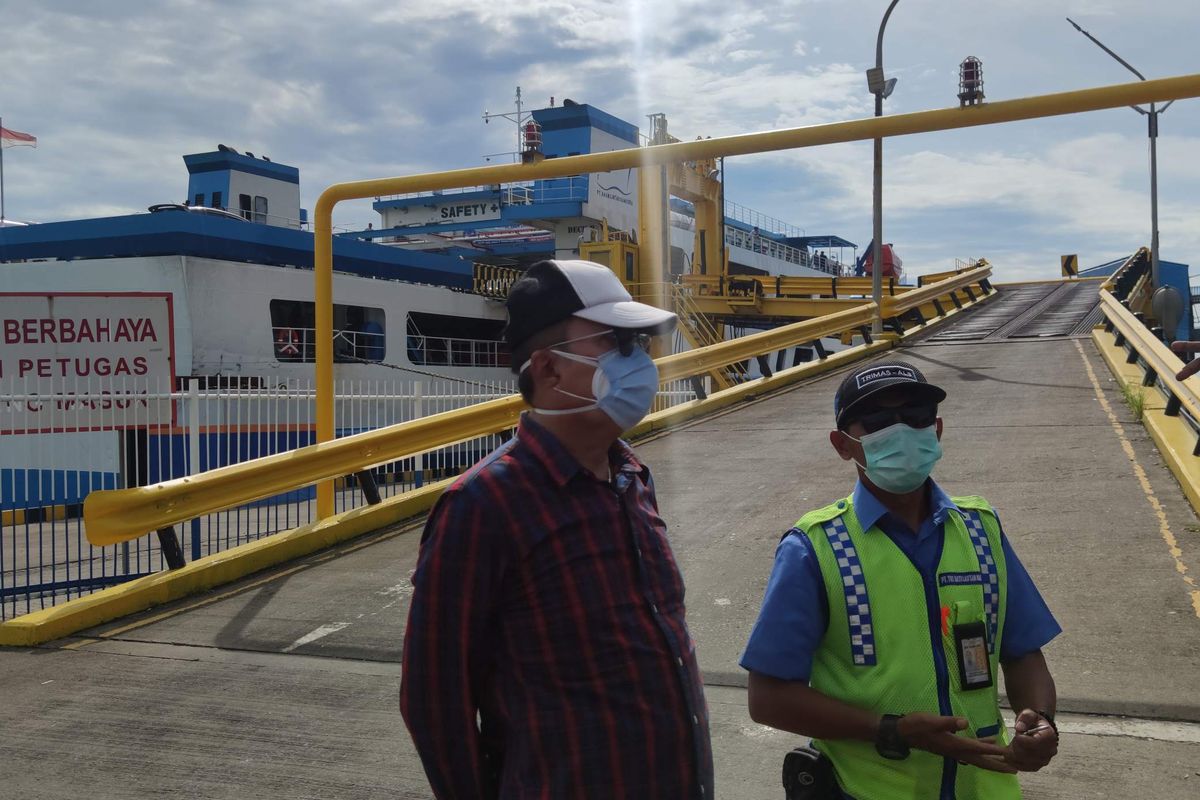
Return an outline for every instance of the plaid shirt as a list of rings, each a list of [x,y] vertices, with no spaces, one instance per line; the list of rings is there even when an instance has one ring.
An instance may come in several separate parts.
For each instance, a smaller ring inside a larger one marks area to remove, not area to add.
[[[553,798],[658,798],[706,800],[713,797],[713,772],[707,708],[693,644],[684,619],[684,587],[658,511],[650,474],[623,442],[610,450],[611,485],[583,469],[554,436],[525,414],[516,437],[466,473],[447,490],[430,515],[423,535],[404,647],[401,709],[436,796],[441,800]]]

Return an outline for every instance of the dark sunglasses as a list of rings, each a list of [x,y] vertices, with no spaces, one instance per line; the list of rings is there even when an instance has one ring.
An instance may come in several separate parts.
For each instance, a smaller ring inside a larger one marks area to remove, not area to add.
[[[636,347],[648,353],[651,346],[651,336],[647,334],[628,329],[615,329],[611,332],[616,341],[618,349],[622,356],[630,356]]]
[[[873,433],[899,422],[914,428],[924,428],[934,424],[937,418],[937,404],[920,404],[918,405],[909,405],[893,408],[880,408],[857,415],[845,424],[847,428],[856,422],[861,424],[866,433]]]

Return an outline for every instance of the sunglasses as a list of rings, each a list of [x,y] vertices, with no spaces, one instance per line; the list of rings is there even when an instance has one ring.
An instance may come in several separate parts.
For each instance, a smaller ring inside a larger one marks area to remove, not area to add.
[[[643,351],[650,352],[652,336],[627,329],[614,329],[612,333],[616,341],[618,349],[622,356],[630,356],[636,347]]]
[[[845,424],[845,429],[856,422],[861,425],[866,433],[873,433],[899,422],[914,428],[924,428],[934,424],[937,418],[937,404],[920,404],[918,405],[909,405],[893,408],[879,408],[856,415]]]

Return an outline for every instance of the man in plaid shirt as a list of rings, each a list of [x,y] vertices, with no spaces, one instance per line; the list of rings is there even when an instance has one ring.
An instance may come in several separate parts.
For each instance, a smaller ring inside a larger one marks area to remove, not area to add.
[[[441,800],[551,798],[712,798],[713,784],[707,709],[693,642],[684,619],[684,587],[659,514],[650,472],[618,436],[647,414],[658,387],[658,372],[645,349],[650,335],[669,333],[677,321],[672,313],[635,302],[609,269],[584,261],[544,261],[531,267],[509,294],[507,338],[522,394],[533,409],[522,417],[516,437],[480,462],[448,489],[430,514],[422,541],[404,647],[401,709],[436,796]]]

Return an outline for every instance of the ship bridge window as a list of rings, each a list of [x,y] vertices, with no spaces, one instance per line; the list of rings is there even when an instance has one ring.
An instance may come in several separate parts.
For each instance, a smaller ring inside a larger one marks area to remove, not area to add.
[[[223,208],[223,193],[220,191],[213,191],[211,198],[211,208]]]
[[[252,197],[248,194],[239,194],[239,212],[243,218],[249,221],[252,220]]]
[[[413,365],[471,367],[507,367],[510,363],[510,356],[503,339],[504,320],[474,318],[421,312],[409,312],[406,325],[406,353]]]
[[[198,206],[203,206],[205,197],[204,193],[195,193],[193,205]]]
[[[384,361],[386,354],[385,311],[379,308],[334,304],[333,311],[334,345],[334,360],[338,363],[371,363]],[[316,354],[315,307],[313,302],[275,299],[270,301],[270,310],[274,352],[278,361],[314,363]]]
[[[254,210],[253,221],[259,223],[267,224],[268,218],[268,199],[263,196],[254,196]]]

